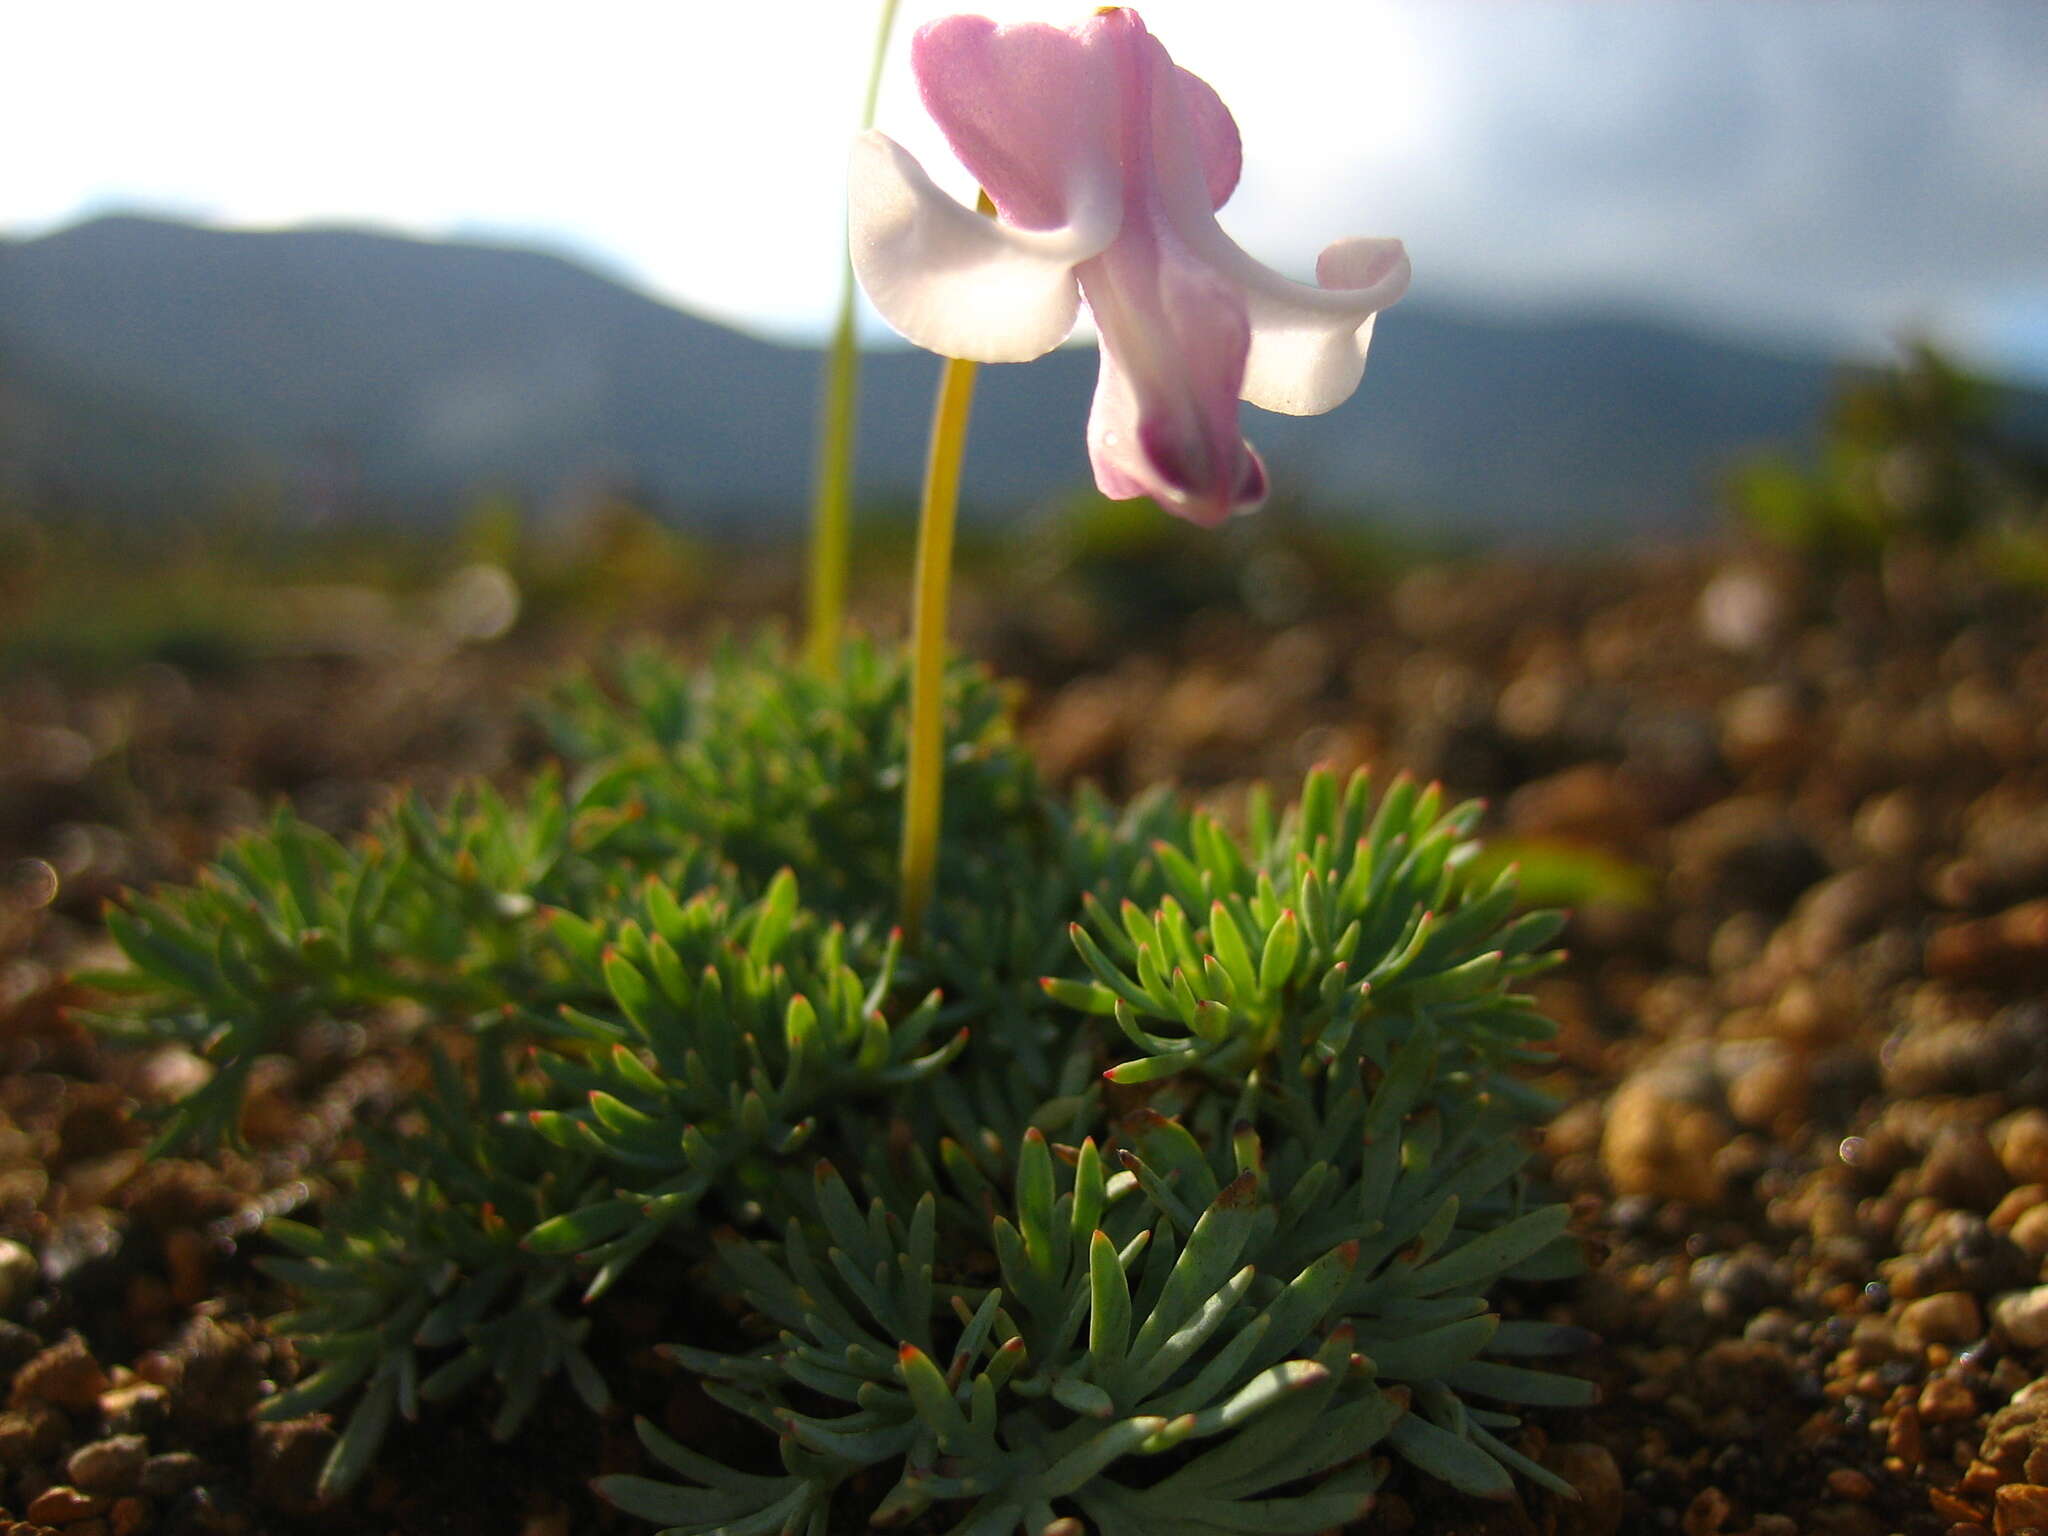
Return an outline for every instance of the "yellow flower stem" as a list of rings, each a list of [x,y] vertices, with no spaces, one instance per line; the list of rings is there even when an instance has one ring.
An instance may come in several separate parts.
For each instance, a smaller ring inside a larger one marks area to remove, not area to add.
[[[844,626],[850,560],[852,501],[857,421],[859,353],[856,331],[856,292],[851,262],[843,263],[838,308],[826,361],[818,458],[814,480],[809,567],[807,577],[807,630],[803,654],[809,666],[823,676],[835,674]],[[873,127],[884,65],[895,22],[898,0],[883,0],[860,125],[863,131]]]
[[[977,364],[948,358],[941,374],[926,469],[915,559],[910,649],[911,697],[901,856],[901,919],[907,938],[916,941],[934,892],[941,820],[944,756],[943,688],[949,589],[959,488]]]
[[[812,509],[807,592],[807,628],[804,649],[807,666],[827,678],[835,674],[844,626],[850,560],[852,487],[858,382],[858,351],[854,333],[855,310],[849,273],[826,362],[824,402]]]

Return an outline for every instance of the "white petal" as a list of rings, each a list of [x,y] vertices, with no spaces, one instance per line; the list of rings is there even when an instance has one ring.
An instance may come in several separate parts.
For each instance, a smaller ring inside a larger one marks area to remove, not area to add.
[[[1048,231],[1023,231],[966,208],[939,189],[912,156],[883,134],[871,131],[855,141],[849,177],[850,240],[855,273],[885,321],[917,345],[946,356],[988,363],[1027,361],[1049,352],[1071,333],[1079,307],[1074,265],[1100,252],[1117,233],[1121,210],[1101,188],[1078,186],[1069,204],[1071,224]]]
[[[1361,380],[1375,315],[1403,295],[1408,285],[1411,264],[1399,239],[1350,239],[1329,246],[1318,259],[1318,287],[1294,283],[1253,260],[1219,233],[1220,244],[1229,250],[1211,252],[1244,286],[1252,334],[1241,398],[1263,409],[1294,415],[1322,414],[1349,398]]]

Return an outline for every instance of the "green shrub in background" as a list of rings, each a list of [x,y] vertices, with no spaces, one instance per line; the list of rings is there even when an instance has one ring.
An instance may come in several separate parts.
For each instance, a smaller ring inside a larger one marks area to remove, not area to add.
[[[391,1422],[465,1389],[491,1393],[497,1433],[510,1436],[555,1375],[601,1410],[607,1364],[584,1349],[591,1312],[628,1267],[653,1265],[731,1336],[671,1358],[778,1453],[779,1471],[729,1468],[642,1425],[644,1442],[675,1479],[603,1478],[612,1502],[680,1533],[825,1532],[926,1517],[964,1533],[1319,1531],[1362,1512],[1395,1456],[1472,1494],[1505,1494],[1514,1473],[1563,1487],[1510,1444],[1516,1406],[1584,1403],[1586,1384],[1524,1363],[1576,1347],[1576,1331],[1500,1320],[1489,1298],[1504,1279],[1570,1274],[1577,1246],[1525,1177],[1524,1131],[1550,1107],[1515,1077],[1551,1029],[1515,988],[1550,962],[1555,916],[1519,913],[1511,875],[1475,873],[1477,811],[1400,780],[1381,793],[1316,772],[1284,814],[1256,795],[1242,836],[1157,794],[1119,812],[1095,796],[1050,797],[1009,735],[998,689],[964,668],[950,675],[945,854],[925,940],[913,950],[892,927],[905,679],[900,664],[855,644],[832,681],[789,667],[772,647],[729,649],[699,674],[647,652],[545,701],[561,764],[514,798],[476,787],[443,807],[403,800],[370,835],[342,845],[286,817],[232,847],[193,885],[134,899],[108,920],[133,969],[92,979],[118,996],[104,1027],[200,1051],[216,1075],[167,1120],[165,1144],[231,1136],[251,1063],[335,1023],[432,1061],[422,1100],[363,1133],[364,1156],[310,1225],[271,1223],[298,1307],[281,1321],[315,1369],[271,1402],[272,1413],[346,1412],[325,1485],[338,1492],[363,1473]]]
[[[1809,469],[1782,455],[1762,456],[1738,470],[1731,488],[1741,519],[1766,539],[1807,556],[1832,561],[1867,560],[1897,541],[1968,550],[1993,574],[2031,582],[2048,576],[2048,458],[2005,424],[1997,390],[1955,366],[1930,346],[1919,344],[1893,369],[1845,377],[1826,414],[1818,462]]]

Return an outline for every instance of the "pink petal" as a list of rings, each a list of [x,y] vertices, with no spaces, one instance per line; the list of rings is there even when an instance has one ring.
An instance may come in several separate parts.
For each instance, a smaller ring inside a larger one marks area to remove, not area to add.
[[[1069,30],[1042,24],[1000,26],[984,17],[958,14],[929,23],[914,35],[911,59],[924,104],[960,160],[985,189],[1005,221],[1038,231],[1072,223],[1075,200],[1091,201],[1091,190],[1115,185],[1119,178],[1115,137],[1113,58],[1098,27]]]
[[[1258,454],[1233,431],[1232,467],[1220,478],[1211,473],[1205,485],[1184,448],[1187,417],[1155,400],[1144,400],[1113,353],[1104,349],[1088,427],[1088,448],[1097,488],[1113,501],[1149,496],[1165,510],[1205,526],[1215,526],[1235,513],[1253,511],[1267,498],[1266,470]]]
[[[1256,262],[1216,230],[1223,251],[1212,250],[1211,259],[1241,282],[1252,330],[1242,397],[1258,407],[1287,414],[1312,415],[1330,410],[1353,394],[1362,377],[1376,314],[1400,298],[1408,286],[1411,265],[1400,240],[1350,239],[1330,245],[1318,260],[1319,287],[1294,283]]]
[[[1021,231],[964,207],[936,186],[911,155],[881,133],[870,132],[855,142],[849,173],[849,241],[855,272],[865,292],[886,321],[913,343],[942,355],[984,362],[1028,361],[1055,348],[1074,328],[1079,298],[1073,267],[1104,247],[1116,233],[1120,209],[1099,199],[1093,206],[1075,205],[1082,224],[1043,231]]]
[[[1238,182],[1242,166],[1241,139],[1234,118],[1215,91],[1207,83],[1186,70],[1177,68],[1180,90],[1198,160],[1201,165],[1212,210],[1225,204]]]
[[[1079,267],[1082,289],[1100,333],[1101,369],[1089,426],[1090,456],[1100,490],[1114,498],[1149,494],[1167,510],[1209,526],[1260,504],[1266,493],[1264,468],[1238,430],[1237,400],[1251,334],[1241,298],[1227,280],[1188,257],[1166,229],[1127,229],[1109,251]]]
[[[1205,146],[1195,124],[1201,98],[1132,11],[1122,8],[1098,13],[1087,28],[1115,61],[1125,219],[1115,242],[1077,271],[1100,335],[1102,366],[1088,434],[1099,487],[1110,497],[1149,494],[1169,511],[1207,525],[1257,505],[1265,493],[1264,469],[1237,429],[1237,402],[1251,334],[1243,300],[1229,277],[1204,263],[1181,235],[1183,225],[1214,227],[1211,170],[1217,168],[1214,113],[1207,116],[1212,142]]]

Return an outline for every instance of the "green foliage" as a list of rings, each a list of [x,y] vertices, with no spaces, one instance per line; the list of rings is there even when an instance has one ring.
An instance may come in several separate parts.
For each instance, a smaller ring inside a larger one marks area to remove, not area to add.
[[[1837,561],[1867,560],[1895,540],[1908,539],[1943,546],[1975,546],[1991,572],[2030,580],[2048,521],[2048,460],[2004,431],[1995,391],[1921,343],[1895,369],[1845,379],[1829,409],[1817,464],[1809,469],[1780,454],[1757,458],[1739,470],[1732,487],[1742,518],[1763,537],[1811,557]]]
[[[1115,640],[1149,644],[1190,614],[1208,608],[1241,610],[1264,624],[1282,625],[1377,598],[1398,574],[1429,553],[1456,553],[1454,542],[1432,547],[1409,535],[1391,533],[1381,520],[1354,506],[1327,517],[1285,502],[1265,508],[1259,518],[1235,520],[1220,529],[1202,529],[1180,519],[1162,518],[1143,500],[1111,501],[1090,490],[1062,502],[1033,527],[980,545],[969,532],[962,556],[967,569],[1000,563],[1003,585],[1014,591],[1020,582],[1072,622],[1077,606],[1088,626]]]
[[[299,1338],[300,1353],[318,1364],[313,1372],[263,1405],[265,1417],[284,1418],[328,1408],[353,1396],[354,1407],[320,1478],[323,1493],[346,1489],[366,1470],[395,1413],[413,1421],[421,1403],[446,1399],[487,1376],[500,1388],[492,1433],[506,1439],[521,1425],[548,1379],[560,1369],[593,1412],[607,1408],[611,1394],[582,1346],[591,1322],[558,1304],[571,1273],[523,1244],[522,1235],[592,1190],[595,1172],[591,1157],[531,1137],[502,1135],[497,1127],[533,1099],[532,1088],[514,1084],[495,1046],[480,1049],[473,1087],[438,1053],[433,1058],[436,1091],[421,1101],[422,1126],[408,1134],[368,1132],[369,1156],[319,1229],[275,1218],[265,1228],[289,1253],[262,1261],[267,1271],[296,1289],[301,1304],[274,1326]]]
[[[1555,918],[1519,912],[1511,873],[1480,870],[1476,810],[1419,787],[1313,774],[1285,815],[1256,795],[1243,836],[1155,795],[1119,813],[1096,796],[1048,797],[1008,734],[999,690],[965,669],[951,677],[946,856],[924,946],[910,952],[891,925],[904,678],[898,663],[853,645],[833,681],[788,668],[773,647],[729,648],[698,674],[646,652],[546,700],[562,763],[512,798],[478,786],[439,808],[405,799],[366,837],[344,846],[282,815],[188,888],[132,899],[109,923],[134,969],[97,980],[117,997],[107,1027],[186,1041],[218,1072],[165,1122],[164,1142],[234,1135],[246,1071],[308,1028],[349,1023],[375,1048],[433,1059],[430,1091],[363,1138],[367,1154],[309,1228],[280,1223],[274,1273],[302,1297],[286,1323],[317,1370],[277,1399],[276,1412],[352,1407],[326,1485],[346,1488],[395,1418],[471,1384],[493,1383],[496,1430],[509,1435],[558,1372],[595,1408],[609,1397],[583,1330],[629,1267],[656,1263],[734,1319],[725,1338],[671,1352],[717,1402],[775,1437],[781,1472],[733,1469],[642,1427],[648,1449],[678,1480],[604,1479],[614,1503],[682,1532],[771,1533],[938,1519],[961,1533],[1318,1531],[1361,1513],[1396,1456],[1475,1494],[1551,1477],[1513,1450],[1511,1407],[1583,1402],[1583,1384],[1517,1362],[1572,1347],[1568,1332],[1500,1321],[1489,1297],[1503,1278],[1569,1274],[1577,1249],[1525,1180],[1522,1131],[1549,1107],[1516,1076],[1550,1028],[1513,989],[1548,963]]]

